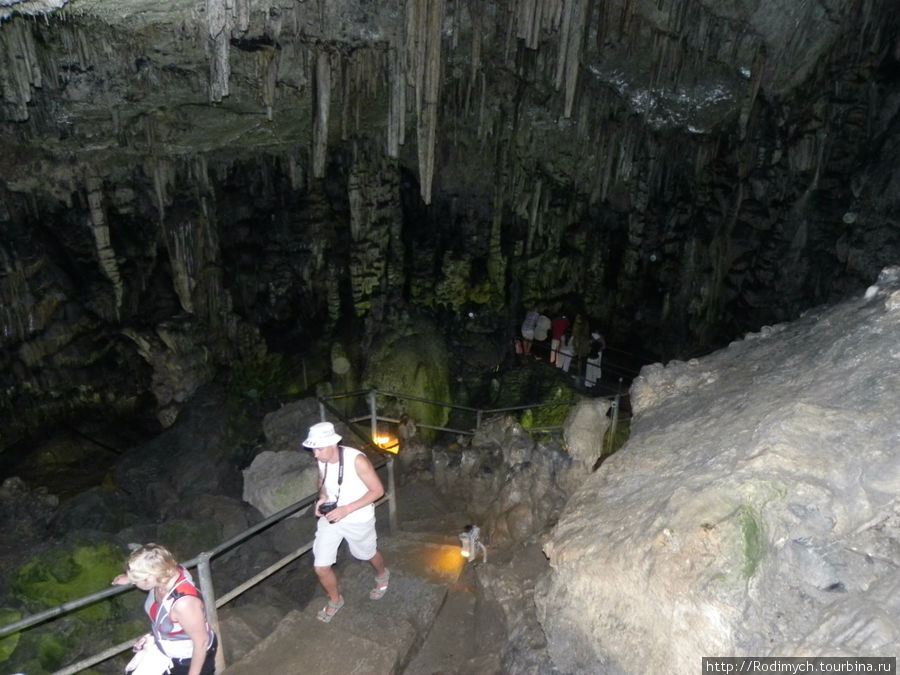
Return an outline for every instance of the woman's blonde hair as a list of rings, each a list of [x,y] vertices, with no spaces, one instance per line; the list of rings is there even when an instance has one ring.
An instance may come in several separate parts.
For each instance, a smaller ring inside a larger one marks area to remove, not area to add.
[[[179,566],[171,552],[163,546],[153,543],[148,543],[132,551],[128,559],[127,568],[127,574],[130,580],[143,579],[151,574],[161,581],[166,581],[178,574]]]

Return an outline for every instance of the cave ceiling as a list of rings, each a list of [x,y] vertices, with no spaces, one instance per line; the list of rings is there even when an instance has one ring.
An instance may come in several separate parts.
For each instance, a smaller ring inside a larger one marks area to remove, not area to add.
[[[661,358],[684,357],[720,346],[746,330],[796,317],[805,308],[857,293],[897,258],[900,127],[900,43],[895,0],[213,0],[177,2],[133,0],[0,0],[0,231],[3,364],[8,392],[30,380],[31,392],[59,388],[64,368],[94,364],[129,350],[148,362],[177,343],[172,322],[194,316],[204,328],[209,350],[224,359],[236,343],[251,351],[255,331],[381,318],[390,302],[455,312],[477,305],[513,325],[524,306],[583,312],[615,341]]]

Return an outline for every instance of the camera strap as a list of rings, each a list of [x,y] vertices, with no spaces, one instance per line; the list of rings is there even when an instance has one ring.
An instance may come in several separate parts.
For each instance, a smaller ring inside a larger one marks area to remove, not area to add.
[[[344,471],[343,450],[343,446],[338,445],[339,457],[339,469],[337,485],[338,483],[338,490],[334,501],[337,503],[339,499]],[[325,467],[322,478],[322,485],[325,485],[329,463],[325,462]]]

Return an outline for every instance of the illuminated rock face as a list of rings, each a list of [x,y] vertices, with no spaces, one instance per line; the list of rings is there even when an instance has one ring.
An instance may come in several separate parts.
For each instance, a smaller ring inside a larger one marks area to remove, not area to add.
[[[470,2],[391,0],[143,2],[26,0],[0,9],[0,377],[7,441],[44,422],[91,408],[124,407],[152,388],[163,424],[177,419],[178,403],[220,367],[274,348],[312,344],[351,324],[362,342],[347,349],[357,360],[402,310],[450,315],[446,326],[473,309],[481,332],[502,351],[524,307],[537,304],[583,313],[602,326],[611,345],[665,359],[704,353],[749,330],[795,317],[805,308],[852,295],[897,257],[898,20],[892,0],[635,1],[525,0]],[[192,342],[167,343],[173,321]]]
[[[895,425],[900,387],[897,345],[900,338],[900,267],[885,271],[870,291],[830,308],[810,311],[793,323],[768,327],[702,359],[645,367],[632,389],[634,417],[628,442],[574,493],[544,548],[552,568],[536,592],[538,614],[560,672],[692,672],[702,655],[849,656],[891,656],[900,637],[899,573],[893,561],[900,550],[900,524],[897,519],[900,468]]]

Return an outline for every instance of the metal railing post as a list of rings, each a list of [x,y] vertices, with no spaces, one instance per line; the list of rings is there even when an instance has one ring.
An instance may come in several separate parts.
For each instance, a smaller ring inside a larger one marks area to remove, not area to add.
[[[224,650],[222,642],[222,636],[218,619],[215,596],[210,567],[210,553],[202,552],[198,557],[197,568],[201,591],[206,609],[207,620],[215,633],[218,641],[218,647],[215,658],[216,673],[222,673],[225,668]]]
[[[372,442],[377,445],[377,419],[376,396],[376,390],[373,389],[368,392],[368,398],[370,418],[370,433]]]
[[[614,444],[619,412],[620,395],[617,393],[611,405],[613,410],[612,421],[608,432],[609,436],[609,442],[607,450],[607,454],[611,453]]]
[[[394,535],[399,532],[398,525],[396,490],[395,480],[394,458],[388,458],[386,463],[387,467],[388,481],[388,494],[389,522],[391,531]]]
[[[320,420],[322,422],[327,421],[325,403],[320,399],[318,403]]]

